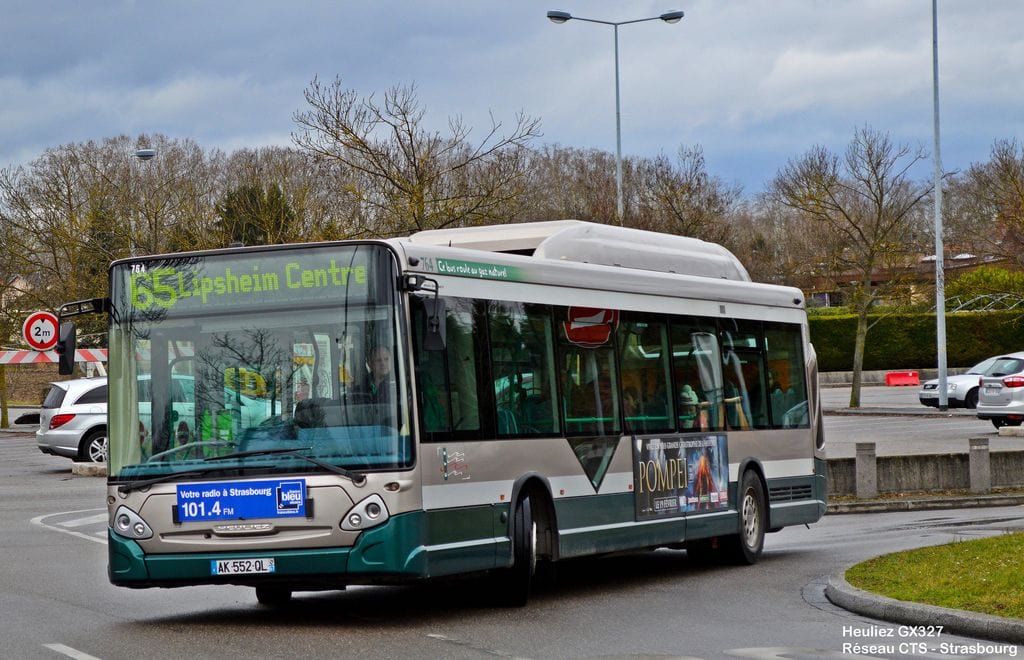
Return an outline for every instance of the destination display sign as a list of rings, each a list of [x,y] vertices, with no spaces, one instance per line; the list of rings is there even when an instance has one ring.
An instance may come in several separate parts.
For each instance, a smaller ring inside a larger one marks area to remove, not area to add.
[[[248,481],[191,483],[177,485],[177,518],[181,523],[189,522],[223,520],[242,520],[305,517],[307,492],[305,479],[287,479]]]
[[[180,258],[156,259],[147,263],[125,264],[116,279],[115,305],[127,307],[140,314],[194,312],[215,307],[275,305],[313,300],[340,300],[348,297],[350,302],[362,302],[369,293],[374,264],[382,246],[354,245]]]

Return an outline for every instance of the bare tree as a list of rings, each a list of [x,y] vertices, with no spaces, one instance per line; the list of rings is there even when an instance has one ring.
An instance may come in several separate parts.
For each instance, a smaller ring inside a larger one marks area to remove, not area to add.
[[[790,209],[762,195],[758,198],[737,203],[730,212],[727,221],[730,226],[732,240],[729,247],[746,267],[752,279],[756,281],[786,284],[803,287],[804,283],[810,284],[804,266],[809,262],[800,256],[804,243],[800,234],[791,232],[796,214]]]
[[[296,216],[288,231],[275,238],[283,242],[345,239],[359,236],[359,209],[352,196],[336,192],[353,189],[355,179],[351,170],[337,162],[321,162],[296,148],[275,146],[256,149],[244,149],[229,154],[224,167],[224,192],[251,186],[269,190],[277,187]]]
[[[130,255],[200,247],[188,242],[189,236],[205,236],[212,224],[214,206],[211,193],[216,184],[217,156],[208,157],[191,141],[174,141],[161,136],[117,137],[97,142],[92,141],[50,148],[28,165],[0,170],[0,219],[5,230],[0,237],[0,250],[11,257],[9,266],[18,290],[9,292],[8,310],[53,309],[62,302],[107,295],[107,268],[112,260]],[[83,319],[83,340],[103,344],[101,319]],[[144,164],[132,155],[141,146],[157,148],[158,157]]]
[[[0,171],[0,207],[5,228],[3,250],[12,257],[11,268],[23,277],[24,286],[20,292],[20,305],[25,307],[43,305],[48,309],[56,296],[59,300],[86,297],[99,287],[105,288],[105,261],[116,252],[126,237],[114,221],[114,183],[102,177],[92,177],[74,147],[52,148],[27,166]]]
[[[175,140],[162,135],[139,136],[137,144],[155,148],[158,156],[146,162],[130,158],[127,179],[129,194],[123,205],[125,209],[134,209],[133,250],[136,254],[154,254],[213,246],[208,244],[216,220],[215,211],[216,201],[224,191],[225,154],[216,150],[208,152],[191,140]]]
[[[836,239],[827,257],[831,272],[849,287],[849,302],[858,317],[853,360],[853,378],[850,407],[859,407],[861,376],[870,308],[884,295],[901,284],[899,275],[908,263],[907,245],[913,231],[916,211],[932,189],[927,185],[912,182],[909,173],[912,167],[927,156],[922,149],[894,144],[887,134],[864,127],[856,131],[842,158],[823,147],[815,147],[802,157],[792,161],[776,176],[771,185],[771,196],[807,219],[825,226]]]
[[[958,213],[954,217],[954,228],[961,228],[960,236],[968,236],[974,252],[985,252],[1005,259],[1019,268],[1024,266],[1024,146],[1012,139],[995,141],[988,162],[974,165],[952,186],[958,202]]]
[[[698,147],[680,147],[676,160],[661,156],[654,158],[628,157],[623,162],[624,209],[623,224],[629,227],[696,237],[733,247],[732,215],[738,208],[740,190],[707,173],[702,150]],[[614,155],[606,151],[549,145],[534,151],[530,163],[530,199],[520,213],[532,219],[555,219],[570,218],[602,223],[615,223],[616,209]]]
[[[737,186],[727,184],[723,180],[708,173],[702,148],[698,145],[693,147],[681,146],[674,162],[664,156],[641,160],[637,163],[633,191],[636,209],[634,227],[699,238],[735,248],[730,217],[735,210],[742,190]]]
[[[530,153],[527,171],[529,195],[523,201],[519,213],[529,220],[575,219],[604,224],[616,221],[615,170],[614,155],[606,151],[549,145],[545,145]],[[631,159],[624,159],[624,182],[629,180],[633,168]]]
[[[341,193],[351,197],[362,210],[357,218],[362,232],[378,236],[400,235],[417,230],[507,221],[510,206],[523,192],[528,143],[538,135],[539,121],[520,114],[508,134],[501,134],[502,124],[493,120],[483,139],[473,145],[469,140],[471,130],[458,117],[450,118],[446,136],[423,128],[424,111],[413,86],[392,88],[379,103],[372,95],[361,99],[354,90],[346,89],[339,78],[325,85],[315,78],[304,93],[309,109],[294,116],[300,130],[293,134],[294,143],[311,155],[344,165]]]

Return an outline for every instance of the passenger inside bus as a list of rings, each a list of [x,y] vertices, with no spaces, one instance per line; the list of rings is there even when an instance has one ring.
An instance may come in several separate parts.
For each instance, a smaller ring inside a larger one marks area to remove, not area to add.
[[[679,411],[680,420],[684,429],[706,429],[707,424],[701,424],[698,415],[700,405],[700,401],[696,393],[690,384],[685,384],[681,387],[679,398],[680,402]]]

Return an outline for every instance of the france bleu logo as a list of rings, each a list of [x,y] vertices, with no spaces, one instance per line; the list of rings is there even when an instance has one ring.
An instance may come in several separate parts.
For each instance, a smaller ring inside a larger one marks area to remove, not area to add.
[[[277,513],[280,515],[299,515],[303,513],[305,500],[305,481],[280,481],[277,487],[276,492]]]

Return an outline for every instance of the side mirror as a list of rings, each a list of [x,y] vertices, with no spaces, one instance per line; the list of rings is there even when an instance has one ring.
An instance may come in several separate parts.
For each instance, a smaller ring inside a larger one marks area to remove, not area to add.
[[[55,347],[58,357],[58,373],[61,375],[69,375],[73,373],[75,364],[76,346],[76,341],[77,335],[75,326],[72,322],[60,323],[58,338],[58,342]]]

